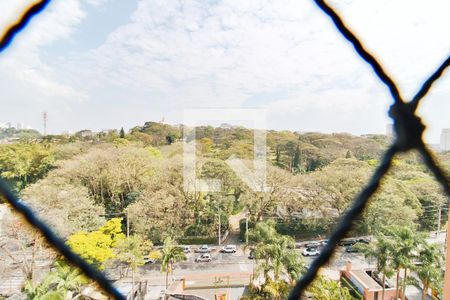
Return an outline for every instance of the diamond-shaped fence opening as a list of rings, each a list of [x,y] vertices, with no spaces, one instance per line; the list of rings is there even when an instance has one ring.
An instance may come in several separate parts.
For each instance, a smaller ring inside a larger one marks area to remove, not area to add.
[[[367,185],[355,198],[351,207],[346,213],[329,238],[328,242],[321,253],[313,262],[307,271],[297,283],[291,292],[288,299],[300,299],[305,290],[317,275],[319,269],[330,260],[340,239],[344,238],[352,227],[353,222],[363,211],[372,195],[378,190],[382,179],[390,169],[394,156],[402,152],[417,150],[422,157],[424,164],[428,167],[442,187],[446,195],[450,200],[450,190],[448,178],[444,172],[435,161],[430,151],[426,146],[422,137],[425,127],[419,117],[415,114],[419,103],[429,91],[436,80],[440,78],[444,71],[450,64],[450,55],[422,85],[416,95],[408,102],[402,98],[394,81],[387,75],[382,66],[364,47],[357,37],[353,34],[334,10],[324,0],[314,0],[317,5],[325,14],[329,16],[340,33],[353,45],[356,52],[363,60],[370,64],[378,78],[386,85],[390,92],[394,102],[390,109],[389,114],[394,121],[394,126],[396,137],[393,143],[384,154],[380,164]],[[52,246],[71,263],[82,270],[86,275],[98,283],[101,288],[115,299],[124,299],[124,296],[117,291],[102,273],[98,271],[72,251],[47,225],[37,218],[33,211],[11,193],[4,183],[0,183],[0,194],[9,202],[11,206],[25,218],[29,224],[37,229],[46,239],[48,243]],[[15,35],[27,25],[31,18],[44,9],[50,1],[44,0],[33,5],[24,13],[20,21],[9,29],[0,41],[0,54],[12,42]]]

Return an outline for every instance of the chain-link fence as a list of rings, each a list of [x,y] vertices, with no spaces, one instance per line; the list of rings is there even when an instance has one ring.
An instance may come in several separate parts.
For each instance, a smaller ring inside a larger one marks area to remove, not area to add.
[[[362,213],[371,197],[379,188],[382,179],[390,169],[394,156],[402,152],[417,150],[423,158],[424,164],[428,167],[442,187],[446,195],[450,199],[450,190],[448,178],[436,162],[432,154],[425,144],[422,137],[425,127],[420,118],[416,113],[418,105],[429,91],[436,80],[440,78],[444,71],[450,64],[449,56],[439,67],[422,85],[417,93],[410,101],[406,101],[402,98],[394,81],[387,75],[382,66],[364,47],[358,39],[350,30],[334,10],[324,0],[314,0],[320,9],[329,16],[341,34],[353,45],[356,52],[363,60],[370,64],[378,78],[386,85],[390,92],[394,102],[389,111],[389,115],[393,119],[396,136],[394,141],[384,154],[380,164],[367,185],[354,200],[353,204],[343,217],[341,221],[331,235],[327,244],[305,274],[297,283],[289,296],[291,300],[300,299],[304,291],[317,275],[319,269],[327,263],[333,255],[338,243],[351,229],[354,221]],[[4,183],[0,183],[0,194],[8,201],[10,205],[26,219],[28,223],[40,231],[47,241],[53,247],[71,263],[81,269],[88,277],[97,282],[100,287],[115,299],[124,299],[124,296],[117,291],[102,273],[98,271],[71,250],[47,225],[37,218],[31,209],[13,195]],[[15,35],[26,26],[32,17],[44,9],[50,1],[44,0],[33,5],[24,13],[20,21],[9,29],[0,41],[0,54],[12,42]]]

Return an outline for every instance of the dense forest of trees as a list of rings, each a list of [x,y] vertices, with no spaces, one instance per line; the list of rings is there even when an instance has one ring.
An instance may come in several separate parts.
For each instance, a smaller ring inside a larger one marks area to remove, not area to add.
[[[377,164],[379,157],[390,141],[387,137],[379,135],[355,136],[344,134],[304,133],[285,131],[268,131],[267,136],[267,180],[271,190],[265,193],[253,191],[241,181],[224,161],[233,154],[249,162],[253,157],[253,135],[250,129],[239,127],[218,127],[204,126],[196,128],[198,174],[206,178],[219,178],[222,182],[221,191],[213,193],[187,192],[183,191],[182,164],[183,143],[191,140],[192,136],[186,128],[147,121],[143,126],[134,127],[126,134],[123,129],[91,134],[77,134],[73,136],[49,136],[32,141],[20,140],[14,143],[0,145],[0,176],[8,181],[14,189],[64,235],[96,226],[104,214],[118,214],[128,212],[132,231],[161,244],[165,237],[213,236],[219,210],[223,221],[222,229],[226,230],[228,217],[232,214],[248,211],[253,222],[277,215],[280,229],[289,234],[303,236],[305,232],[326,233],[346,210],[357,192],[364,186]],[[358,234],[370,234],[377,231],[382,224],[402,225],[417,222],[422,230],[436,230],[437,209],[445,200],[438,186],[414,153],[396,157],[393,169],[383,183],[383,187],[374,197],[355,229]],[[440,155],[445,166],[449,168],[450,155],[446,153]],[[188,133],[183,141],[183,129]]]
[[[268,257],[258,263],[258,270],[266,280],[264,286],[252,287],[252,291],[262,299],[277,299],[286,296],[293,281],[304,269],[304,262],[291,250],[294,237],[301,238],[324,237],[339,220],[376,168],[379,158],[390,142],[388,137],[380,135],[354,136],[347,134],[304,133],[272,130],[267,132],[267,184],[270,188],[264,192],[253,191],[234,172],[225,161],[233,154],[250,166],[253,158],[253,130],[241,127],[218,127],[204,126],[195,128],[197,159],[197,173],[200,177],[221,179],[221,189],[215,192],[185,191],[183,184],[183,145],[192,141],[194,137],[192,128],[148,122],[127,132],[122,129],[95,133],[85,130],[72,135],[50,135],[46,136],[11,133],[15,136],[10,143],[0,144],[0,177],[9,183],[13,190],[62,236],[72,248],[101,269],[116,261],[125,262],[132,274],[143,262],[143,253],[150,253],[162,261],[167,277],[175,262],[185,259],[177,243],[208,243],[216,240],[219,218],[223,235],[228,230],[229,217],[233,215],[248,215],[251,240],[261,257]],[[430,173],[423,165],[414,152],[395,157],[392,169],[354,227],[352,235],[377,235],[389,228],[416,228],[423,233],[438,229],[438,213],[442,212],[440,225],[444,227],[447,213],[446,199]],[[27,227],[20,221],[11,217],[3,220],[11,244],[0,246],[7,254],[9,245],[17,244],[23,249],[51,257],[55,255],[42,243],[38,234]],[[43,285],[55,286],[53,281],[69,275],[77,279],[77,288],[69,292],[76,293],[85,280],[78,271],[57,259],[51,273],[37,284],[32,284],[35,276],[32,262],[21,261],[23,271],[30,283],[23,290],[32,296],[41,291],[55,291],[50,288],[44,289]],[[341,299],[351,299],[348,291],[324,278],[319,278],[311,288],[311,292],[324,291]],[[438,158],[445,170],[450,171],[450,153],[438,153]],[[276,268],[277,276],[288,276],[289,282],[267,276],[271,268]],[[154,245],[163,245],[163,250],[152,250]],[[62,289],[55,292],[63,294],[70,291]],[[130,237],[125,237],[128,222]]]

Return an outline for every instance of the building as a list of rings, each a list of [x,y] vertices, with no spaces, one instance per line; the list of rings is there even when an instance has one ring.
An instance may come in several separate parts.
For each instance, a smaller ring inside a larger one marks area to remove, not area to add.
[[[171,285],[165,292],[166,297],[170,300],[237,300],[241,297],[248,294],[248,286],[252,278],[252,273],[244,273],[224,274],[220,274],[216,275],[212,274],[205,274],[189,275],[187,279],[186,277],[174,281]],[[156,300],[160,298],[148,298]]]
[[[374,268],[353,268],[352,264],[349,260],[345,267],[341,272],[341,281],[346,284],[352,293],[357,294],[358,298],[361,298],[365,300],[377,300],[381,299],[382,293],[382,285],[381,281],[374,273]],[[396,290],[394,284],[388,280],[385,283],[385,299],[391,299],[395,298]]]
[[[442,129],[442,130],[440,138],[440,150],[443,151],[450,151],[450,128]]]

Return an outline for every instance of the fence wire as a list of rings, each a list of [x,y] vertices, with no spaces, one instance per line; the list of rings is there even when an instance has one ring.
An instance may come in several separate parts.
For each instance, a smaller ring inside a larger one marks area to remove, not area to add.
[[[367,51],[359,40],[350,30],[336,12],[324,0],[314,0],[317,5],[324,13],[330,17],[338,30],[354,47],[357,54],[371,66],[378,77],[388,88],[394,101],[389,111],[389,115],[393,120],[396,137],[393,143],[385,153],[380,163],[368,184],[355,199],[350,209],[346,212],[341,221],[332,233],[326,246],[320,254],[313,262],[308,270],[297,283],[287,299],[292,300],[301,299],[304,292],[317,275],[318,271],[330,260],[338,243],[350,230],[354,221],[362,213],[371,197],[378,190],[381,181],[392,165],[392,160],[397,153],[416,150],[421,154],[423,161],[441,185],[446,195],[450,199],[449,181],[442,169],[438,165],[423,141],[423,134],[425,127],[421,120],[415,113],[419,103],[429,91],[436,80],[440,78],[445,70],[450,64],[450,55],[423,84],[417,93],[410,102],[404,102],[394,81],[389,77],[375,57]]]
[[[439,79],[450,64],[450,55],[423,84],[415,96],[408,103],[403,100],[395,83],[387,74],[381,65],[372,54],[367,51],[359,40],[351,31],[335,11],[324,0],[313,0],[322,11],[330,17],[338,30],[354,47],[357,54],[372,67],[376,75],[388,88],[394,101],[389,111],[389,115],[393,119],[396,137],[393,143],[384,154],[380,163],[366,187],[357,195],[351,207],[345,214],[331,235],[327,244],[321,253],[312,263],[308,270],[296,284],[289,296],[289,300],[301,299],[304,292],[317,275],[319,269],[325,265],[331,258],[339,242],[351,229],[354,221],[363,211],[372,195],[379,189],[382,179],[391,167],[394,156],[399,153],[413,150],[417,150],[422,157],[424,164],[428,167],[442,187],[446,195],[450,200],[450,190],[448,177],[436,162],[431,152],[426,146],[422,138],[425,126],[415,112],[420,102],[427,94],[435,81]],[[72,264],[80,269],[114,299],[126,299],[112,285],[105,276],[76,254],[43,222],[36,216],[32,210],[11,193],[4,183],[0,182],[0,195],[35,228],[44,236],[49,244],[53,247]],[[4,51],[13,40],[15,35],[27,25],[31,18],[44,9],[50,1],[44,0],[33,5],[25,12],[19,22],[11,27],[2,37],[0,41],[0,52]]]

